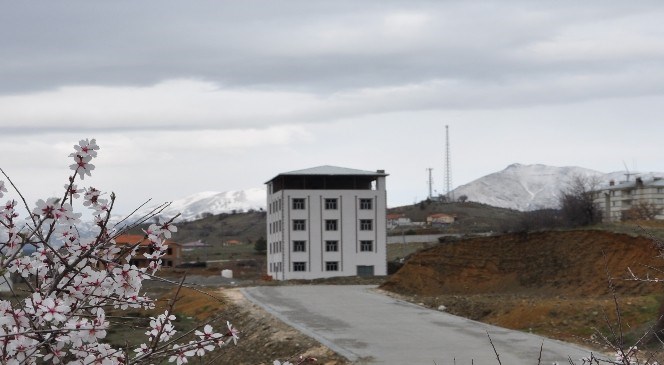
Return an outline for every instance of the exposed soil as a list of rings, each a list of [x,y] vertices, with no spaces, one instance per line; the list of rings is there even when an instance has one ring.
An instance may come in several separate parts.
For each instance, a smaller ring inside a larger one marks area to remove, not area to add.
[[[664,262],[652,240],[648,238],[598,231],[573,231],[509,234],[499,236],[474,238],[433,247],[414,254],[397,273],[392,275],[380,288],[404,296],[411,300],[433,308],[439,308],[455,314],[509,328],[537,333],[551,337],[606,349],[607,344],[601,340],[601,333],[611,338],[609,324],[618,332],[615,292],[627,341],[635,341],[646,328],[655,324],[662,298],[662,285],[629,280],[629,270],[641,277],[663,276]]]

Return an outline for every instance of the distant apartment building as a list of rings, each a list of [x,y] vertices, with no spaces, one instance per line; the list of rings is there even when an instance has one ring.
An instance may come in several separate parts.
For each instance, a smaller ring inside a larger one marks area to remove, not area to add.
[[[386,191],[385,182],[387,174],[382,170],[374,172],[331,166],[321,166],[308,169],[282,173],[267,182],[267,199],[268,275],[277,280],[325,278],[339,276],[370,276],[387,274],[386,241]]]
[[[593,199],[602,212],[602,219],[606,222],[621,221],[629,211],[643,203],[659,211],[655,219],[664,219],[664,179],[660,177],[656,177],[645,179],[638,177],[635,180],[616,183],[612,180],[608,185],[593,191]]]

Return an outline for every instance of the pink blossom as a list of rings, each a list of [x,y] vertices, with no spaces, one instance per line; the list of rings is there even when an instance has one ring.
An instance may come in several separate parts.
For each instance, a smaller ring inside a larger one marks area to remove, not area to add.
[[[97,157],[97,150],[99,150],[99,146],[96,143],[96,139],[86,139],[79,141],[78,145],[74,145],[75,152],[72,153],[68,156],[73,157],[80,156],[87,157],[85,156],[93,157]]]
[[[75,163],[70,165],[70,169],[74,170],[79,176],[82,181],[86,175],[91,176],[91,171],[95,169],[95,165],[91,164],[90,162],[92,158],[91,156],[83,156],[77,155],[74,157]]]
[[[64,186],[67,193],[71,198],[76,199],[80,197],[80,195],[79,193],[83,191],[78,189],[76,184],[65,184]]]
[[[169,358],[169,362],[176,362],[177,365],[181,365],[187,363],[188,361],[187,357],[184,350],[177,344],[173,346],[173,350],[175,350],[176,351],[174,355],[173,355]]]
[[[239,331],[234,327],[232,325],[228,320],[227,323],[228,331],[226,335],[229,336],[230,336],[230,338],[228,342],[230,342],[231,339],[236,345],[239,338]]]
[[[0,180],[0,198],[3,197],[3,193],[8,191],[5,187],[5,185],[4,181]]]
[[[174,224],[170,223],[164,223],[160,228],[161,233],[163,234],[165,238],[171,238],[171,234],[175,232],[177,232],[177,228]]]
[[[15,208],[17,203],[15,200],[9,200],[0,211],[0,219],[4,220],[7,223],[11,222],[14,218],[18,217],[18,213],[15,212]]]
[[[76,223],[80,221],[81,213],[74,213],[72,207],[69,203],[65,203],[61,206],[56,208],[53,213],[55,219],[58,220],[67,221],[70,223]]]
[[[55,212],[58,207],[58,203],[59,199],[57,198],[50,198],[45,201],[43,199],[39,199],[36,204],[36,206],[33,210],[33,214],[37,215],[44,219],[45,223],[52,222],[55,218]]]
[[[212,351],[215,347],[213,343],[208,342],[204,342],[190,341],[188,345],[188,350],[184,354],[189,357],[196,356],[200,357],[204,356],[206,351]]]
[[[204,326],[203,331],[196,330],[194,335],[199,336],[199,338],[203,341],[208,341],[217,339],[222,337],[222,335],[218,333],[215,333],[211,325],[208,324]]]
[[[167,310],[165,312],[157,317],[151,317],[150,326],[150,330],[145,333],[149,336],[150,341],[153,341],[156,336],[159,336],[159,341],[162,342],[167,341],[177,332],[171,322],[177,318],[173,314],[169,315]]]
[[[90,188],[85,189],[84,200],[83,206],[93,206],[97,204],[97,200],[101,194],[101,191],[100,191],[93,187],[88,187]]]
[[[65,314],[69,313],[70,309],[69,306],[63,305],[61,300],[55,300],[49,297],[45,299],[41,302],[40,307],[38,312],[46,322],[52,321],[56,323],[63,322],[66,320]]]

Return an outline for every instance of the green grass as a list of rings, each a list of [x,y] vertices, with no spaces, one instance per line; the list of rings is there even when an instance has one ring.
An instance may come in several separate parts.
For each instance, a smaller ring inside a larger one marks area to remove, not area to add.
[[[242,244],[240,245],[225,246],[219,245],[212,245],[211,247],[197,248],[190,251],[183,251],[183,258],[185,262],[194,261],[232,260],[253,259],[259,257],[265,257],[265,253],[259,253],[254,250],[254,244]]]

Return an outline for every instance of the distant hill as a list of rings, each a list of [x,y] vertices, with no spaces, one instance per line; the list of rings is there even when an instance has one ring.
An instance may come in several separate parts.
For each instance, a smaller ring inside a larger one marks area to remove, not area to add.
[[[215,215],[205,215],[205,217],[191,221],[182,221],[177,224],[178,231],[174,233],[172,239],[177,242],[184,243],[199,240],[211,245],[220,245],[229,240],[237,240],[243,243],[253,243],[260,237],[266,237],[266,216],[265,212],[255,211],[242,213],[223,213]],[[131,233],[141,233],[140,228],[136,228]]]
[[[560,191],[564,190],[576,176],[597,178],[601,185],[607,185],[610,180],[621,181],[625,179],[625,172],[604,173],[586,168],[570,166],[566,167],[557,167],[538,164],[531,165],[513,164],[503,170],[485,176],[457,188],[452,192],[455,198],[466,194],[469,201],[482,203],[497,207],[526,211],[555,208],[559,206],[558,198]],[[664,173],[649,172],[638,174],[643,177],[664,176]]]
[[[435,213],[443,213],[456,216],[456,223],[444,229],[447,232],[461,233],[484,232],[498,232],[511,228],[522,217],[523,213],[517,210],[495,207],[485,204],[474,202],[458,203],[460,202],[446,203],[435,201],[423,201],[417,204],[392,208],[388,209],[388,213],[400,213],[404,214],[414,222],[425,222],[428,215]]]
[[[453,226],[446,228],[446,232],[469,233],[473,232],[502,231],[507,227],[511,227],[524,213],[518,211],[494,207],[483,204],[471,202],[461,203],[446,203],[424,201],[418,204],[388,209],[388,213],[404,213],[414,221],[426,221],[427,214],[436,213],[445,213],[457,216],[458,221]],[[259,211],[240,213],[225,213],[214,215],[207,215],[203,218],[191,221],[182,221],[177,224],[178,230],[173,237],[175,241],[183,243],[199,240],[212,245],[219,245],[229,240],[238,240],[245,243],[252,243],[260,237],[267,237],[266,228],[266,213]],[[137,228],[136,233],[141,232]]]

